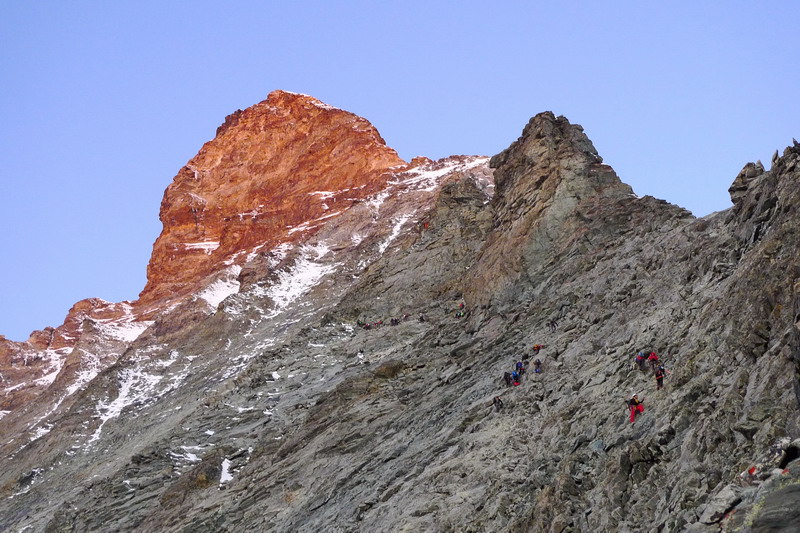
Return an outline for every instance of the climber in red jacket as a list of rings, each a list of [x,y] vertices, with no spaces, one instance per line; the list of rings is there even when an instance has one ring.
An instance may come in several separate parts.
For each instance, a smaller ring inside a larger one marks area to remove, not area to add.
[[[659,365],[659,359],[658,355],[654,352],[651,352],[649,355],[648,360],[650,364],[651,370],[655,371]]]
[[[644,413],[644,408],[643,403],[639,400],[637,394],[633,394],[630,400],[626,401],[630,411],[630,422],[634,423],[636,413]]]

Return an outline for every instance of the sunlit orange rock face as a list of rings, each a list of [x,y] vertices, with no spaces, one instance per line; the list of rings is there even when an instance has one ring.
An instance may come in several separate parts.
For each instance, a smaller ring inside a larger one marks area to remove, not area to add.
[[[160,211],[163,231],[155,243],[147,271],[147,285],[140,295],[139,308],[188,294],[207,275],[219,270],[255,246],[276,244],[300,237],[300,232],[290,231],[297,225],[332,215],[380,189],[391,176],[387,170],[406,165],[395,151],[387,146],[375,128],[366,120],[348,112],[330,107],[311,97],[275,90],[265,101],[229,116],[211,141],[179,172],[165,192]]]

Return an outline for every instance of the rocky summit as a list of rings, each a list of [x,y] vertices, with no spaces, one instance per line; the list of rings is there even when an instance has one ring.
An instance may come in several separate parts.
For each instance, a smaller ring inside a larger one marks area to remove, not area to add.
[[[401,160],[366,120],[306,96],[276,90],[265,101],[231,115],[166,189],[160,215],[163,226],[149,263],[147,284],[137,301],[113,303],[91,298],[74,305],[62,326],[35,332],[23,344],[0,339],[0,530],[26,532],[136,531],[215,532],[265,531],[376,532],[751,532],[798,531],[800,514],[800,145],[793,143],[770,166],[749,162],[731,184],[732,208],[700,218],[666,201],[636,195],[604,162],[581,127],[548,112],[533,116],[518,139],[499,155]]]

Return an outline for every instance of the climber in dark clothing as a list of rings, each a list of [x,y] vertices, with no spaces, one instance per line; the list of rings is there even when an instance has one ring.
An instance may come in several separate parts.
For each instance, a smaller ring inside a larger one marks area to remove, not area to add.
[[[515,366],[517,372],[520,376],[524,374],[525,370],[524,365],[522,361],[517,361],[516,365]]]
[[[639,400],[637,394],[633,394],[631,398],[627,402],[628,407],[630,411],[630,422],[634,424],[636,413],[644,413],[644,407],[642,401]]]
[[[540,360],[538,359],[537,358],[534,362],[534,373],[541,373],[542,371],[542,364]]]
[[[639,370],[644,372],[646,369],[645,364],[646,366],[646,357],[643,351],[639,351],[635,357],[635,360],[639,368]]]
[[[492,404],[498,412],[502,409],[504,405],[502,399],[498,396],[494,397]]]
[[[504,372],[503,379],[506,385],[506,387],[511,387],[513,383],[512,374],[508,372]]]
[[[666,369],[662,366],[659,366],[656,370],[654,375],[657,383],[657,390],[663,389],[663,381],[666,373]]]

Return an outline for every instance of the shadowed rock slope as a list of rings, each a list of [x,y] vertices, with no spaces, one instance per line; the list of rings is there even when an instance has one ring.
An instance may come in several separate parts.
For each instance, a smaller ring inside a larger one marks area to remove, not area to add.
[[[0,484],[0,529],[35,531],[409,531],[475,532],[488,531],[792,531],[800,502],[799,267],[800,146],[789,147],[767,172],[759,165],[747,165],[732,187],[733,208],[698,219],[682,208],[650,197],[638,198],[601,159],[580,127],[547,112],[532,118],[517,141],[490,161],[467,157],[429,163],[388,180],[377,218],[364,202],[327,224],[299,247],[255,254],[241,270],[241,288],[208,314],[189,301],[162,315],[110,366],[54,413],[49,430],[21,447],[5,433]],[[544,373],[527,375],[520,387],[505,388],[500,377],[540,343]],[[661,391],[650,373],[636,369],[632,357],[638,350],[657,351],[670,372]],[[644,399],[645,411],[631,425],[624,402],[635,391]],[[277,289],[302,283],[309,268],[318,274],[296,299]],[[500,394],[506,406],[495,412],[490,402]],[[385,325],[365,329],[355,324],[381,320]],[[463,301],[466,317],[454,316]]]

